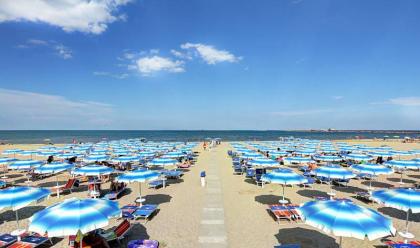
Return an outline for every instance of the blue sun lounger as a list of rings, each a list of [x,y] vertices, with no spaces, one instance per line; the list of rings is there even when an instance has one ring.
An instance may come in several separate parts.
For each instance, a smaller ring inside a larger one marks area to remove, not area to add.
[[[135,211],[132,214],[135,219],[145,219],[146,221],[157,211],[158,207],[158,205],[152,204],[145,204],[147,205],[143,205],[140,207]]]
[[[16,242],[17,241],[17,237],[9,234],[3,234],[1,235],[0,236],[0,246],[1,248],[6,247]]]
[[[10,246],[8,247],[12,248],[29,247],[27,246],[33,247],[37,247],[49,241],[49,239],[45,237],[38,236],[34,236],[30,235],[23,238],[19,241],[14,243]]]
[[[298,244],[283,244],[285,245],[279,245],[273,247],[275,248],[298,248],[302,247]]]
[[[163,169],[162,174],[167,178],[179,179],[183,174],[183,172],[179,170],[164,170]]]
[[[159,187],[162,187],[164,184],[164,180],[155,180],[148,183],[149,188],[155,188],[155,189]]]
[[[117,191],[112,191],[106,194],[103,198],[109,200],[116,200],[126,189],[126,187],[124,187],[122,188]]]

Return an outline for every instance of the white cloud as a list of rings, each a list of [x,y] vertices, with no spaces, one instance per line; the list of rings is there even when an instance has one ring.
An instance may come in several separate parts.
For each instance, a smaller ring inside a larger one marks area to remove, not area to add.
[[[29,39],[23,44],[17,45],[16,48],[25,49],[37,47],[44,47],[52,49],[55,53],[58,56],[64,59],[68,59],[72,58],[72,54],[73,54],[72,50],[68,47],[55,41],[48,41],[37,39]]]
[[[156,56],[148,56],[139,58],[136,62],[137,68],[139,72],[143,75],[147,76],[161,71],[165,71],[169,72],[174,73],[184,72],[184,62],[179,60],[172,60],[172,59],[155,55]]]
[[[105,31],[109,24],[120,19],[124,19],[124,16],[118,15],[118,9],[132,0],[53,0],[2,0],[0,3],[0,22],[14,21],[17,22],[24,21],[45,23],[62,28],[66,32],[78,31],[88,33],[99,34]]]
[[[0,104],[2,107],[2,111],[0,111],[0,129],[43,129],[54,128],[67,129],[90,128],[100,128],[108,125],[110,116],[114,111],[113,106],[108,104],[96,102],[75,100],[69,99],[62,96],[56,95],[43,94],[25,91],[11,90],[0,88]]]
[[[393,98],[388,100],[387,103],[396,105],[405,106],[420,106],[420,97],[401,97],[397,98]]]
[[[344,98],[344,96],[332,96],[332,99],[336,100],[340,100]]]
[[[56,45],[54,48],[56,51],[58,56],[59,56],[64,59],[68,59],[72,58],[72,51],[67,47],[63,45],[59,44],[60,45]]]
[[[184,53],[180,51],[173,49],[171,49],[170,52],[172,55],[180,59],[192,60],[192,56],[190,54],[186,53]]]
[[[181,48],[187,50],[191,49],[195,51],[197,55],[203,59],[207,64],[214,64],[222,62],[236,62],[242,59],[242,57],[237,57],[228,51],[224,50],[219,50],[217,49],[212,46],[199,43],[186,43],[181,45]]]

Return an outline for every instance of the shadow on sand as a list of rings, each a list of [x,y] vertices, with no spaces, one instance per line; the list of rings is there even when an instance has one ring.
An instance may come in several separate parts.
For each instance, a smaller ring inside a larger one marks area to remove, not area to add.
[[[329,196],[326,192],[317,190],[308,189],[304,189],[296,192],[298,194],[304,197],[311,198],[311,199],[315,197],[329,197]]]
[[[386,207],[380,207],[382,208],[378,208],[378,211],[385,215],[398,219],[403,220],[405,221],[407,216],[405,211],[399,210],[394,208]],[[420,214],[412,214],[410,211],[409,220],[411,222],[420,222]]]
[[[335,239],[322,233],[319,231],[297,227],[295,228],[284,228],[280,229],[278,234],[275,235],[275,236],[280,244],[300,244],[302,248],[309,248],[309,247],[313,248],[317,247],[322,248],[334,248],[339,247]]]
[[[388,188],[393,187],[393,185],[388,183],[376,181],[371,181],[371,182],[371,186],[377,188]],[[360,184],[366,185],[364,186],[369,186],[370,184],[369,184],[370,182],[368,181],[364,181]]]
[[[37,212],[42,210],[46,207],[44,206],[28,206],[18,210],[18,214],[19,220],[23,220],[28,218],[30,217]],[[16,218],[15,211],[9,210],[0,214],[1,218],[0,219],[0,223],[8,222],[12,221],[16,222]]]
[[[147,200],[145,202],[148,204],[159,204],[166,203],[170,202],[172,197],[170,195],[164,194],[150,194],[143,197]]]
[[[283,199],[282,196],[278,195],[275,195],[272,194],[268,195],[263,195],[255,196],[255,201],[265,205],[274,204],[279,204],[279,200]],[[290,199],[286,197],[285,196],[285,200],[288,200],[290,203]]]
[[[405,183],[410,183],[408,184],[415,183],[416,181],[409,179],[405,178],[406,176],[407,175],[403,175],[403,177],[402,181]],[[399,177],[397,178],[387,178],[388,181],[395,182],[400,182],[401,179]]]

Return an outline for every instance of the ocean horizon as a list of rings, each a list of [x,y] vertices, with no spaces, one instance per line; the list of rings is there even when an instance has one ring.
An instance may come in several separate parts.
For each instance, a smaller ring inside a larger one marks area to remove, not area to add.
[[[414,138],[420,136],[420,130],[335,130],[331,131],[311,130],[0,130],[0,143],[23,144],[58,143],[87,142],[96,142],[104,140],[116,140],[125,139],[144,138],[150,141],[201,141],[207,138],[220,138],[225,141],[267,140],[277,140],[281,137],[291,137],[307,139],[334,140],[359,138],[361,139],[384,138],[384,136],[390,138],[403,138],[407,136]]]

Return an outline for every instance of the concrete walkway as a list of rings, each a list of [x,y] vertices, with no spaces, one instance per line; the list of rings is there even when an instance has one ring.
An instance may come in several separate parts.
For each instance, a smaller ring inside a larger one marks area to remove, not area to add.
[[[199,247],[206,248],[219,248],[228,247],[225,223],[225,217],[223,204],[222,185],[220,178],[221,171],[219,166],[215,157],[217,152],[218,148],[214,148],[210,151],[206,151],[210,154],[209,164],[206,173],[206,181],[207,181],[202,211],[200,235],[198,239]]]

